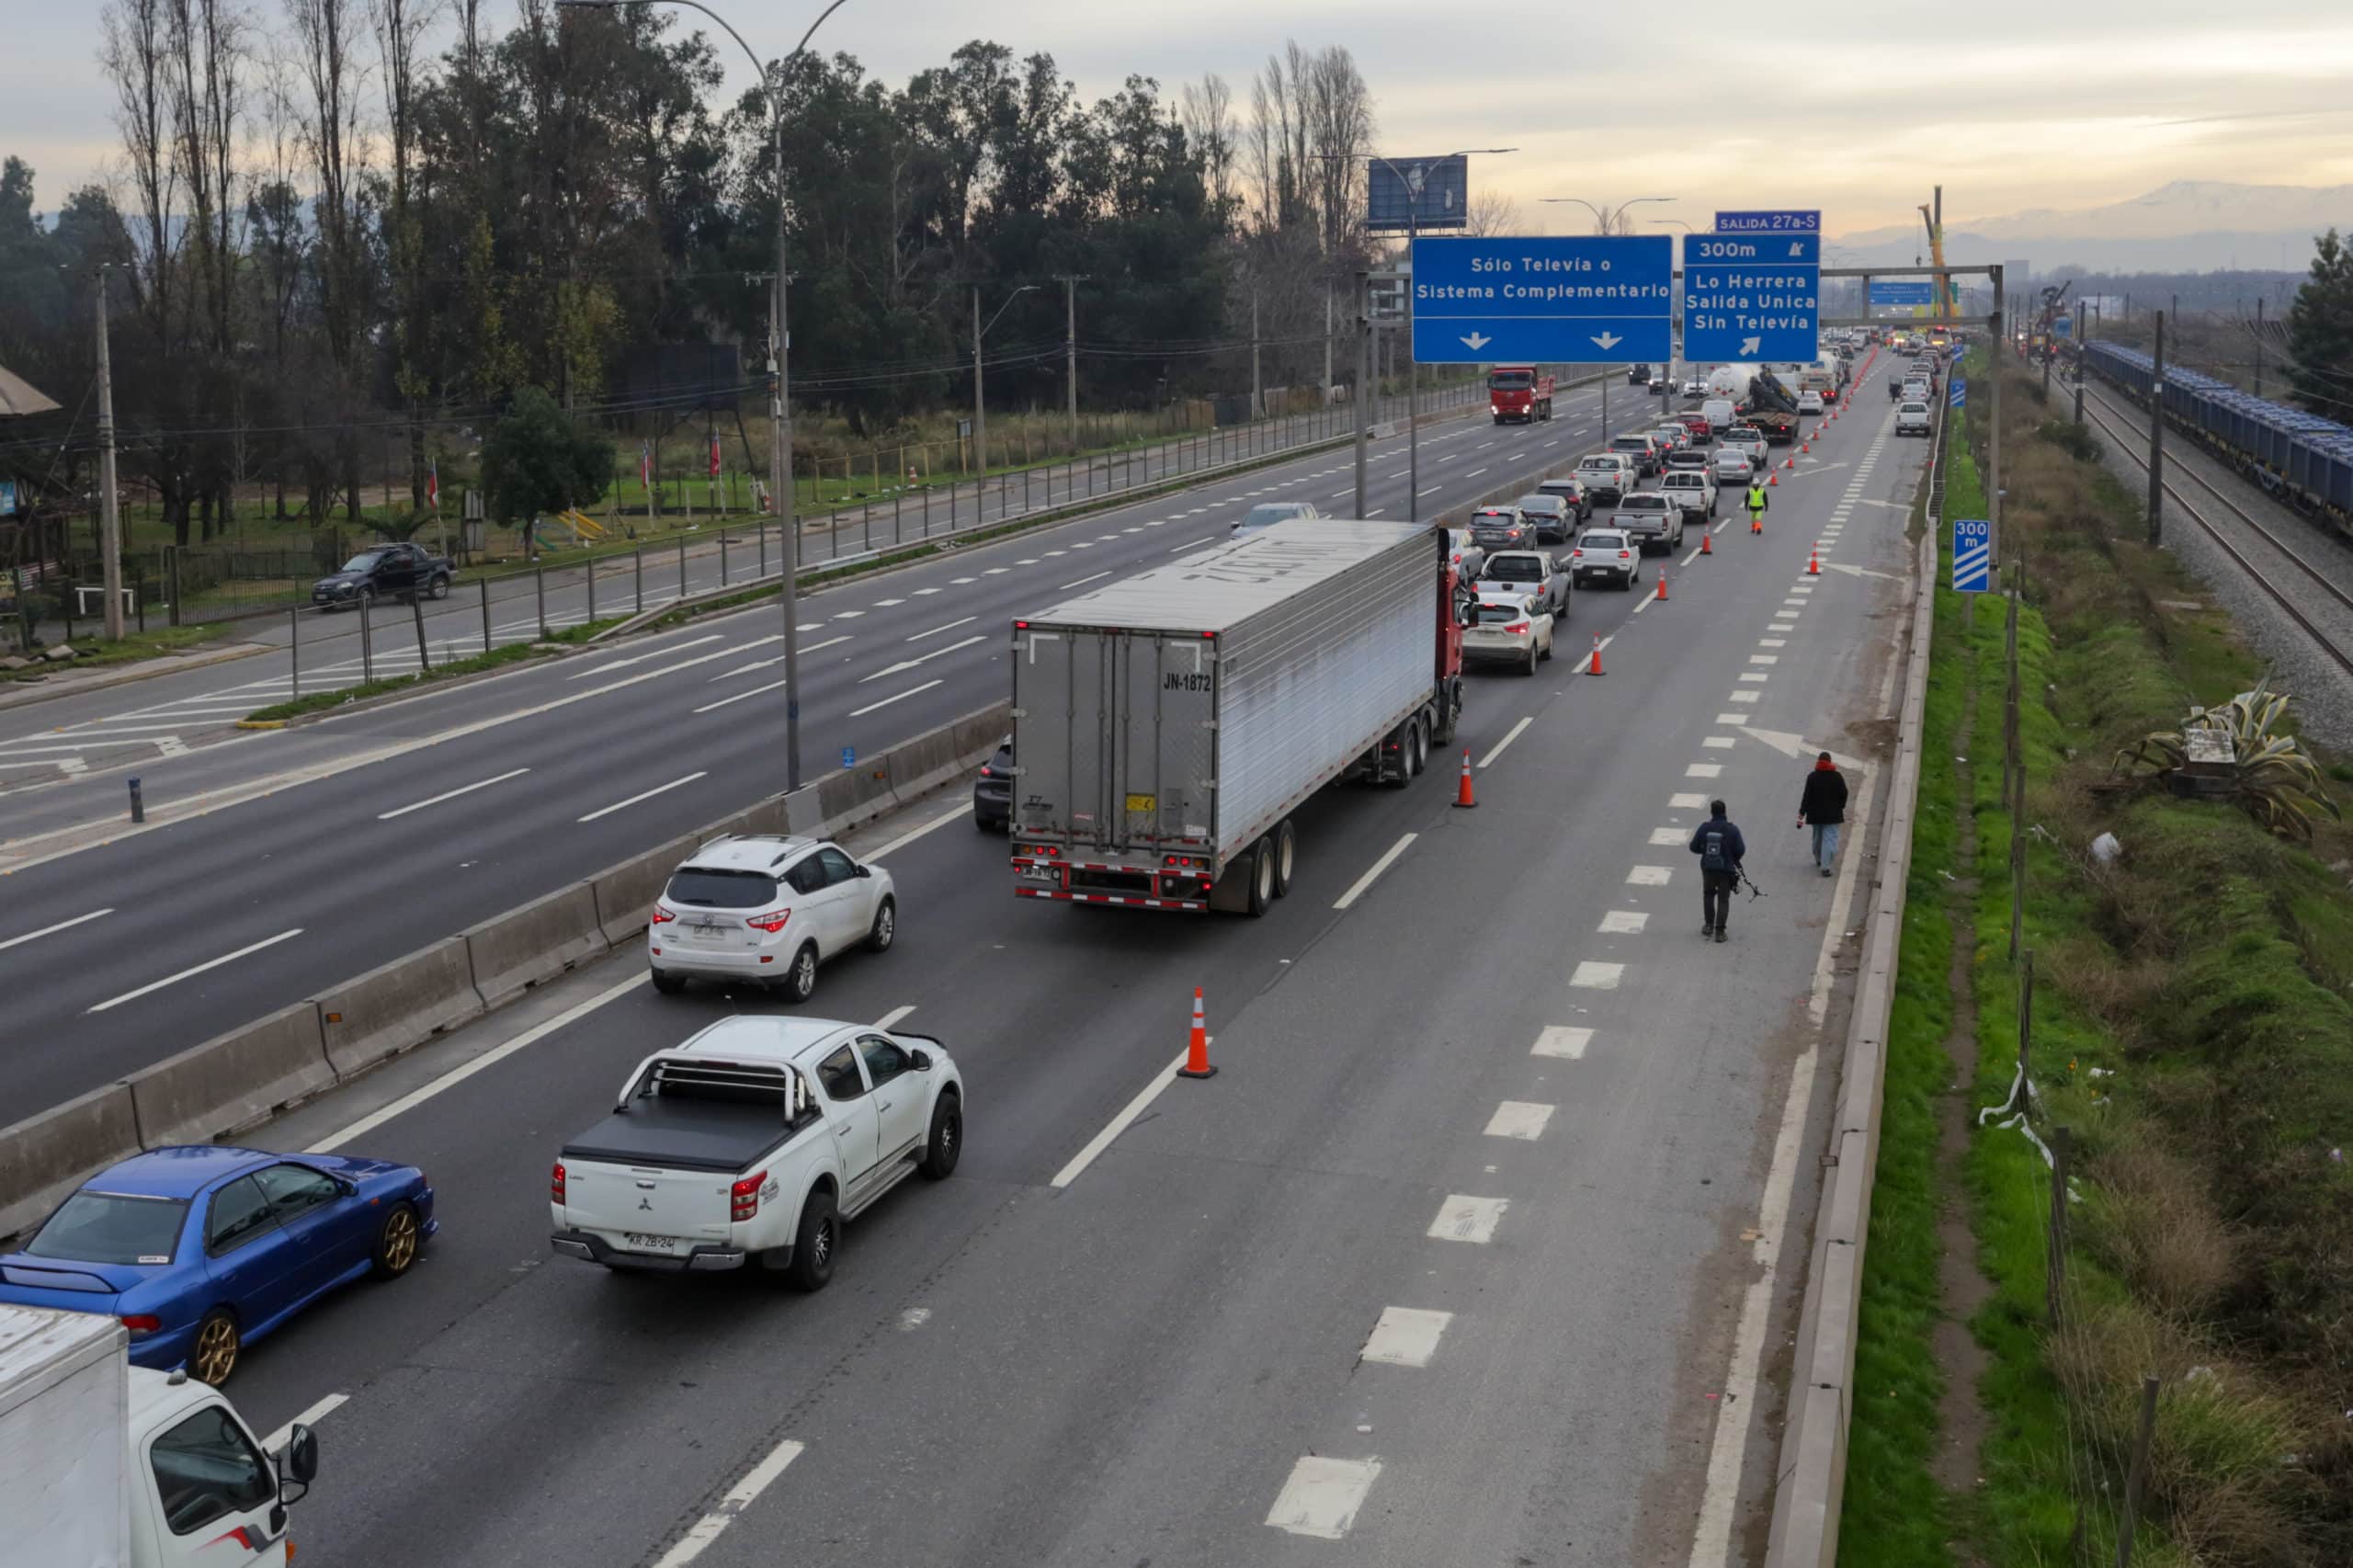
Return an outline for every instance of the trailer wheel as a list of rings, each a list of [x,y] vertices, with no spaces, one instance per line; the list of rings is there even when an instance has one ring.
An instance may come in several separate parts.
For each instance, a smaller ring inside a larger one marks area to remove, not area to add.
[[[1268,840],[1262,838],[1253,848],[1250,867],[1247,914],[1254,918],[1262,917],[1267,913],[1274,897],[1274,852]]]
[[[1286,896],[1290,890],[1295,868],[1296,840],[1294,825],[1289,818],[1278,824],[1273,835],[1273,892],[1279,898]]]
[[[1411,733],[1409,752],[1412,776],[1418,777],[1426,770],[1429,758],[1430,742],[1424,720],[1417,716],[1408,723]]]
[[[1461,691],[1460,683],[1457,679],[1449,681],[1439,693],[1439,719],[1433,732],[1433,740],[1439,744],[1450,744],[1455,738],[1461,710]]]

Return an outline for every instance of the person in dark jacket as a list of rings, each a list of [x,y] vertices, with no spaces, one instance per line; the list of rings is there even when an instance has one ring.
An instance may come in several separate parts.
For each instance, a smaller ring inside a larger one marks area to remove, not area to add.
[[[1718,943],[1726,940],[1726,926],[1731,900],[1745,856],[1745,842],[1739,829],[1728,818],[1724,801],[1711,801],[1710,819],[1696,831],[1688,846],[1691,852],[1700,857],[1703,891],[1703,938],[1711,935]]]
[[[1798,817],[1798,826],[1813,825],[1813,851],[1822,877],[1832,877],[1847,798],[1847,786],[1827,750],[1819,754],[1816,765],[1804,782]]]

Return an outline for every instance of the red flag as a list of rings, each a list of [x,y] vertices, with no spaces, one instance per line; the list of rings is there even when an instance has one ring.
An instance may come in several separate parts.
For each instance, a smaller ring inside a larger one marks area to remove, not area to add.
[[[426,490],[428,506],[438,511],[438,465],[434,460],[428,459]]]
[[[650,443],[641,442],[641,478],[642,485],[650,495],[652,466],[651,462]]]
[[[710,438],[710,476],[715,480],[721,475],[721,446],[719,438],[714,436]]]

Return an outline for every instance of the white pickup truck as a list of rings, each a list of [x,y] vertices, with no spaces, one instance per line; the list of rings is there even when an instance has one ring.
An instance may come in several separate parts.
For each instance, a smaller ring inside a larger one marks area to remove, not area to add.
[[[955,1169],[962,1144],[964,1087],[958,1069],[936,1040],[862,1025],[786,1016],[738,1016],[720,1020],[673,1049],[646,1058],[625,1083],[612,1114],[563,1145],[550,1179],[553,1250],[610,1267],[676,1271],[735,1269],[749,1265],[784,1273],[801,1290],[817,1290],[831,1278],[842,1226],[913,1173],[942,1180]]]
[[[1694,518],[1704,528],[1715,517],[1718,508],[1720,489],[1713,476],[1705,470],[1674,470],[1664,476],[1659,485],[1660,491],[1681,504],[1688,517]]]

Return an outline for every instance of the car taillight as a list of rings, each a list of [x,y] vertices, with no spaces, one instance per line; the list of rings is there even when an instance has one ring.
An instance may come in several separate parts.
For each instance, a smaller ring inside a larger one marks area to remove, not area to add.
[[[731,1221],[741,1221],[755,1218],[760,1200],[760,1189],[767,1178],[767,1172],[763,1170],[731,1184]]]
[[[1506,626],[1504,630],[1509,634],[1523,634],[1529,631],[1531,623],[1526,620],[1521,620]]]
[[[746,918],[745,923],[747,926],[772,934],[782,929],[790,920],[790,910],[777,910]]]
[[[120,1316],[119,1321],[131,1335],[137,1335],[160,1332],[162,1325],[159,1316],[142,1313]]]
[[[980,769],[980,776],[983,778],[993,777],[993,769],[989,765],[983,764]]]
[[[1581,549],[1573,551],[1572,555],[1572,560],[1578,560],[1582,559],[1583,552]]]
[[[561,1204],[566,1200],[567,1178],[565,1167],[560,1161],[553,1165],[551,1181],[551,1197],[552,1201]]]
[[[662,904],[658,903],[654,906],[650,924],[656,925],[675,922],[676,918],[676,913]]]

